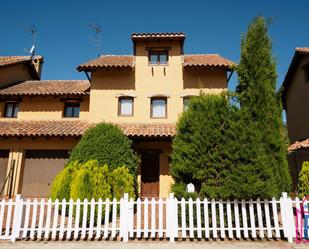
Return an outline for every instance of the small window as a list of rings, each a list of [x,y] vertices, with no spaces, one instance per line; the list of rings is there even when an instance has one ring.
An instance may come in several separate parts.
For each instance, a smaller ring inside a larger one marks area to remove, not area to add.
[[[168,62],[168,51],[166,50],[150,50],[149,53],[149,61],[150,65],[166,65]]]
[[[5,104],[4,117],[11,118],[17,118],[18,110],[19,106],[18,108],[18,102],[6,102]]]
[[[118,115],[121,116],[133,116],[133,98],[131,97],[120,97],[118,101]]]
[[[154,118],[166,118],[167,116],[167,99],[165,98],[152,98],[151,101],[151,117]]]
[[[64,117],[79,117],[80,111],[80,103],[78,102],[65,102],[64,115]]]
[[[183,98],[183,110],[186,111],[187,110],[190,103],[191,98],[188,96],[187,96]]]

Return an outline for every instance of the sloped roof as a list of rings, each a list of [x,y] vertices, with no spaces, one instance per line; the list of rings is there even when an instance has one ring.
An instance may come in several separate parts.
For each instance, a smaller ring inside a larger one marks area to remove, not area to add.
[[[309,148],[309,138],[306,139],[301,141],[297,141],[289,146],[288,149],[289,152],[292,152],[296,150],[305,148]]]
[[[176,125],[172,123],[167,124],[161,123],[150,124],[136,123],[126,123],[122,124],[117,124],[123,131],[127,136],[138,137],[171,137],[175,136],[176,132]]]
[[[88,122],[78,121],[50,121],[46,120],[46,121],[41,120],[37,121],[13,121],[0,121],[0,136],[4,137],[13,136],[17,136],[21,137],[26,136],[81,136],[90,126]]]
[[[299,53],[309,53],[309,47],[299,47],[294,50],[297,51]]]
[[[235,63],[217,54],[193,54],[191,55],[187,54],[189,55],[184,55],[184,61],[183,65],[185,68],[188,67],[224,67],[230,69],[235,65]]]
[[[63,137],[68,136],[82,136],[87,129],[92,127],[96,125],[96,123],[91,123],[84,121],[78,120],[74,121],[68,120],[62,120],[56,121],[52,120],[26,121],[27,120],[19,121],[15,121],[9,120],[7,121],[0,121],[0,136],[3,137],[18,136],[16,137],[49,136],[59,136]],[[131,123],[123,123],[121,124],[117,124],[123,131],[125,135],[132,137],[171,137],[175,135],[176,131],[176,124],[153,124]]]
[[[134,67],[134,56],[130,55],[104,55],[85,63],[78,66],[77,70],[81,71],[85,71],[90,70],[101,68],[130,68]],[[190,54],[188,55],[184,55],[184,61],[183,65],[185,68],[196,67],[223,67],[229,69],[231,69],[235,63],[217,54]]]
[[[39,80],[37,81],[27,81],[11,86],[5,88],[0,90],[0,96],[5,96],[26,95],[85,95],[89,93],[90,88],[90,84],[88,80]]]
[[[179,38],[184,39],[186,37],[185,33],[181,32],[153,32],[151,33],[133,33],[131,36],[132,40],[135,40],[141,38]]]
[[[8,66],[21,63],[30,62],[32,60],[31,56],[0,56],[0,67]],[[38,59],[41,60],[44,58],[41,56],[35,56],[34,59]]]
[[[104,55],[80,65],[77,68],[78,71],[88,70],[100,68],[131,68],[134,66],[133,63],[134,59],[133,56],[129,55]]]

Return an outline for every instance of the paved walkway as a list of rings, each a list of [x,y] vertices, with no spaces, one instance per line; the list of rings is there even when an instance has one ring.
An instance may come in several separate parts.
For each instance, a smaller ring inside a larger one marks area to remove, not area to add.
[[[279,241],[221,241],[217,242],[213,241],[207,242],[178,242],[172,243],[168,242],[144,241],[132,241],[127,243],[114,241],[77,241],[79,242],[56,241],[46,242],[42,241],[38,242],[32,241],[19,241],[15,243],[11,243],[6,241],[0,241],[0,249],[14,248],[19,249],[23,248],[28,249],[51,249],[55,248],[68,249],[82,248],[97,249],[101,248],[105,249],[139,249],[143,248],[152,249],[228,249],[260,249],[264,248],[271,249],[309,249],[309,243],[305,244],[288,244],[287,242]]]

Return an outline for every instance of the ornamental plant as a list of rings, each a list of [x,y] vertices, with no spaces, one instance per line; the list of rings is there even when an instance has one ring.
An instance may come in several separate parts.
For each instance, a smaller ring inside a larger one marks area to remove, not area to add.
[[[309,195],[309,162],[303,162],[301,171],[299,175],[298,191],[298,195],[301,197],[307,197],[305,196]]]
[[[101,123],[96,126],[86,131],[81,140],[78,144],[72,151],[70,158],[70,162],[75,161],[82,163],[84,163],[90,160],[97,160],[99,165],[108,165],[109,169],[113,170],[118,167],[124,166],[127,167],[130,173],[131,174],[135,175],[136,173],[138,162],[138,158],[132,147],[132,141],[128,137],[124,135],[120,128],[112,124],[105,123]]]

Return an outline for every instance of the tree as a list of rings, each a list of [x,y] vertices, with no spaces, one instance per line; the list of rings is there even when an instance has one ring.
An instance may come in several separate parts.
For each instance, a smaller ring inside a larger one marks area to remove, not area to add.
[[[266,158],[266,162],[267,166],[271,172],[271,180],[275,189],[275,195],[279,196],[281,192],[290,190],[291,180],[288,169],[287,152],[287,140],[284,129],[282,118],[282,108],[280,98],[276,92],[276,81],[277,77],[276,70],[276,64],[272,55],[272,43],[268,33],[268,22],[262,17],[258,15],[249,26],[246,34],[242,37],[241,46],[241,59],[237,69],[239,81],[236,91],[239,95],[239,100],[241,108],[250,115],[250,119],[256,123],[256,128],[261,134],[260,139]]]
[[[173,190],[178,197],[194,197],[198,196],[202,197],[213,198],[247,199],[260,197],[265,198],[272,197],[274,193],[270,179],[271,173],[265,162],[265,154],[262,146],[256,141],[260,141],[260,134],[254,127],[255,123],[251,122],[246,113],[241,109],[231,103],[227,95],[220,96],[214,95],[203,95],[193,98],[187,111],[183,113],[177,125],[177,133],[173,141],[173,150],[172,157],[171,172],[175,182],[173,186]],[[192,194],[186,193],[185,188],[188,183],[193,183],[196,189],[196,193]]]
[[[74,148],[70,157],[70,161],[76,161],[84,163],[90,160],[97,160],[100,165],[108,165],[110,170],[112,170],[118,167],[124,166],[128,168],[131,174],[135,175],[137,170],[138,160],[137,156],[132,147],[132,141],[128,137],[124,135],[120,128],[114,125],[105,123],[101,123],[96,126],[88,130],[83,136],[81,140],[75,148]]]

